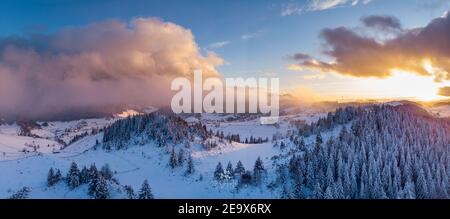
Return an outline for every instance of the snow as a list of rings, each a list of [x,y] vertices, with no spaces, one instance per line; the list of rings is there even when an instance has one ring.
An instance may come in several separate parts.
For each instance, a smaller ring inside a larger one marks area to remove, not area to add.
[[[438,116],[436,117],[446,118],[450,117],[450,105],[440,105],[442,106],[438,106],[429,108],[428,109],[432,114]]]
[[[134,116],[142,114],[142,113],[139,112],[135,110],[131,109],[128,109],[120,113],[114,115],[117,117],[121,118],[125,118],[130,116]]]
[[[169,168],[169,155],[165,148],[157,148],[153,142],[145,145],[131,145],[125,150],[106,152],[100,146],[96,146],[96,142],[102,142],[103,133],[88,135],[65,147],[58,143],[58,139],[68,143],[77,135],[107,126],[121,118],[135,115],[140,112],[133,110],[127,110],[111,118],[85,119],[73,121],[67,121],[37,122],[42,128],[30,130],[37,138],[18,136],[21,127],[15,124],[0,126],[0,153],[0,172],[2,176],[0,182],[0,198],[8,197],[14,192],[24,186],[32,188],[30,198],[90,198],[87,194],[87,185],[83,185],[71,191],[63,181],[51,187],[46,186],[47,174],[50,167],[59,168],[64,176],[67,172],[72,161],[76,162],[79,168],[95,163],[98,169],[105,164],[109,164],[112,170],[116,172],[114,176],[123,185],[131,185],[135,191],[139,190],[143,180],[148,179],[151,187],[156,198],[271,198],[278,197],[278,192],[262,187],[248,186],[236,191],[237,180],[219,183],[213,179],[213,173],[219,161],[225,167],[230,161],[234,168],[239,160],[247,170],[252,170],[255,160],[260,156],[269,173],[266,181],[273,180],[274,176],[271,158],[281,153],[281,149],[273,147],[273,143],[269,142],[261,144],[219,143],[218,147],[207,151],[198,144],[194,144],[192,155],[196,172],[190,176],[185,175],[187,160],[183,167]],[[303,120],[308,124],[327,114],[310,112],[285,116],[281,116],[278,125],[264,125],[260,123],[259,117],[249,117],[237,118],[232,115],[202,114],[200,118],[189,117],[185,120],[192,123],[200,121],[215,132],[222,131],[226,134],[240,134],[241,138],[253,136],[271,139],[272,135],[276,133],[284,133],[290,129],[289,120]],[[117,185],[112,194],[112,198],[124,198],[124,194]],[[27,153],[19,152],[27,145],[38,146],[35,153],[31,147]],[[175,145],[177,153],[182,145]],[[157,108],[146,108],[150,113]]]
[[[257,116],[244,116],[212,114],[202,114],[197,117],[190,116],[184,119],[189,123],[201,122],[214,132],[224,132],[224,134],[239,134],[242,141],[251,136],[256,137],[269,138],[269,142],[258,144],[230,143],[226,141],[222,142],[218,137],[212,137],[219,145],[209,150],[204,149],[197,137],[192,143],[191,154],[194,162],[195,174],[186,176],[187,162],[173,169],[169,165],[169,152],[174,148],[177,154],[182,147],[186,154],[189,150],[185,148],[185,144],[173,145],[166,147],[157,147],[155,142],[147,142],[143,145],[138,145],[139,139],[132,139],[125,149],[120,150],[104,151],[98,142],[102,142],[103,136],[102,132],[90,134],[64,147],[59,142],[63,141],[67,143],[76,136],[86,132],[90,133],[94,130],[104,128],[121,117],[109,118],[87,119],[64,122],[60,121],[46,122],[37,122],[42,127],[30,130],[36,137],[19,136],[20,127],[16,124],[4,124],[0,126],[0,198],[5,198],[10,196],[16,191],[25,186],[31,188],[30,198],[91,198],[87,195],[88,185],[83,185],[72,190],[68,188],[65,182],[60,182],[51,187],[47,187],[47,174],[50,167],[60,169],[64,177],[67,173],[71,162],[76,162],[79,168],[93,164],[99,169],[105,164],[109,165],[120,185],[110,184],[111,198],[122,198],[126,197],[121,186],[130,185],[138,192],[143,181],[148,180],[155,198],[223,198],[227,199],[238,198],[280,198],[280,188],[271,189],[267,186],[275,180],[276,165],[288,163],[294,152],[294,143],[285,138],[277,141],[279,146],[281,141],[286,144],[286,148],[281,148],[270,141],[273,135],[279,133],[284,136],[295,129],[290,123],[301,120],[308,124],[328,115],[323,112],[304,111],[299,113],[280,116],[278,125],[263,125]],[[235,168],[238,161],[242,162],[246,170],[253,170],[254,164],[259,156],[262,160],[267,173],[263,185],[259,186],[250,185],[236,190],[237,180],[233,179],[223,182],[219,182],[214,179],[214,172],[217,165],[220,161],[225,169],[229,161]],[[329,138],[338,136],[343,126],[349,130],[352,122],[345,124],[335,124],[332,128],[320,132],[325,143]],[[447,105],[428,109],[442,116],[450,111]],[[315,134],[304,138],[307,147],[311,150],[315,142]],[[135,111],[126,110],[122,115],[132,115]],[[25,147],[27,152],[22,152]]]
[[[232,193],[234,186],[215,183],[212,177],[215,166],[219,161],[225,165],[229,160],[235,165],[241,159],[246,168],[251,169],[255,160],[260,156],[268,165],[270,157],[276,153],[272,148],[271,144],[250,145],[236,144],[234,150],[224,150],[219,153],[202,153],[194,154],[194,160],[196,171],[193,176],[188,177],[184,175],[185,167],[178,167],[173,170],[168,166],[168,156],[163,148],[158,148],[153,144],[141,146],[132,146],[127,150],[106,152],[101,149],[93,150],[94,142],[101,136],[90,136],[82,141],[81,140],[63,150],[58,154],[47,154],[14,160],[4,160],[0,162],[0,171],[2,175],[15,180],[0,180],[0,197],[10,196],[12,191],[15,191],[24,186],[32,187],[31,198],[89,198],[86,194],[87,188],[83,186],[72,191],[62,182],[50,188],[46,186],[46,177],[50,167],[59,167],[63,174],[67,173],[70,163],[75,160],[79,167],[94,163],[99,167],[108,163],[113,171],[117,171],[115,176],[121,184],[133,186],[137,191],[144,179],[148,179],[156,198],[222,198],[245,197],[246,193]],[[260,197],[270,197],[270,193],[261,193]],[[116,193],[114,198],[121,198],[124,194]],[[199,174],[203,174],[203,180],[199,181]]]
[[[327,116],[325,113],[302,113],[292,115],[280,116],[277,124],[270,125],[266,124],[261,124],[260,118],[258,117],[251,120],[240,120],[228,122],[224,121],[223,117],[220,119],[216,117],[209,116],[208,119],[203,119],[206,116],[202,115],[202,123],[206,124],[208,129],[212,129],[214,133],[218,131],[224,133],[224,135],[231,134],[240,134],[241,140],[245,140],[245,138],[250,138],[250,136],[264,138],[268,137],[270,140],[274,134],[278,132],[283,133],[290,129],[289,124],[290,121],[298,120],[302,120],[309,124],[312,122],[316,122],[319,118]]]

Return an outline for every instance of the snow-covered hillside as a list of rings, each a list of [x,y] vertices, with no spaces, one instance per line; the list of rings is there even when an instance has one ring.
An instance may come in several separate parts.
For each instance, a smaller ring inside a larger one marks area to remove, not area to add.
[[[158,113],[125,117],[90,119],[66,122],[38,122],[40,128],[31,129],[32,137],[18,135],[22,128],[16,124],[0,126],[0,151],[4,153],[0,158],[0,198],[16,197],[25,189],[29,198],[124,198],[137,197],[146,179],[155,198],[357,198],[366,197],[399,198],[436,197],[436,191],[447,186],[450,167],[449,149],[450,145],[448,121],[417,114],[419,108],[401,104],[341,108],[332,113],[308,112],[282,116],[277,125],[260,125],[258,117],[229,115],[192,115],[184,118]],[[386,160],[402,181],[393,190],[391,177],[380,178],[385,171],[382,165]],[[417,157],[416,167],[407,168],[413,161],[405,155]],[[50,168],[61,173],[61,177],[55,179],[53,171],[48,178]],[[398,156],[400,169],[392,161],[392,156]],[[366,169],[371,175],[367,180],[361,173]],[[431,184],[421,185],[419,175]],[[94,164],[100,173],[91,174]],[[93,195],[92,190],[100,191],[103,196]],[[448,197],[447,190],[438,197]],[[419,148],[427,152],[415,154]],[[350,182],[354,191],[349,194]],[[33,150],[23,151],[23,147],[28,147]],[[373,182],[382,183],[383,189],[379,185]],[[389,157],[387,151],[393,152]],[[329,172],[335,168],[337,172]]]

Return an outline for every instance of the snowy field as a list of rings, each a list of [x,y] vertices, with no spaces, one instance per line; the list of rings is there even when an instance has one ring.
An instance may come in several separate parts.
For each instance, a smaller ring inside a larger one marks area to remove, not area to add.
[[[286,138],[279,139],[276,145],[271,141],[274,134],[284,134],[293,130],[292,121],[300,121],[309,124],[328,114],[320,112],[314,113],[310,112],[281,116],[278,125],[261,125],[259,118],[226,119],[231,115],[203,115],[195,117],[189,117],[185,119],[188,123],[195,123],[200,121],[209,129],[227,134],[239,134],[242,140],[251,136],[256,137],[269,138],[269,142],[258,144],[248,144],[224,141],[220,142],[216,136],[211,139],[219,142],[217,147],[207,150],[201,146],[198,140],[193,140],[191,153],[195,171],[192,175],[186,176],[187,163],[174,168],[170,168],[170,149],[174,147],[177,152],[186,145],[172,145],[168,147],[157,147],[155,142],[147,142],[143,145],[130,143],[126,149],[106,151],[96,144],[103,141],[103,132],[97,132],[84,136],[63,148],[60,139],[67,143],[77,135],[106,127],[115,121],[127,116],[136,115],[136,111],[128,110],[112,118],[89,119],[65,122],[39,122],[40,128],[30,130],[36,137],[19,136],[20,126],[16,124],[6,124],[0,125],[0,198],[7,198],[24,186],[31,188],[30,198],[91,198],[88,194],[88,185],[84,184],[74,189],[70,189],[65,182],[61,181],[52,187],[47,186],[47,175],[50,168],[57,168],[61,170],[62,176],[66,175],[72,162],[76,162],[79,169],[94,164],[99,168],[108,164],[114,173],[114,177],[120,184],[110,185],[110,198],[126,198],[123,186],[130,185],[136,192],[140,189],[142,182],[147,179],[156,198],[280,198],[281,188],[270,188],[269,185],[276,180],[276,165],[288,163],[291,152],[295,146]],[[234,168],[240,160],[247,170],[252,170],[258,157],[262,159],[267,175],[260,186],[249,185],[236,189],[238,183],[237,179],[220,182],[214,179],[214,173],[216,166],[220,161],[224,169],[230,161]],[[344,125],[335,125],[332,129],[321,133],[324,143],[331,136],[338,136]],[[307,146],[314,145],[316,136],[312,135],[303,139]],[[286,143],[284,149],[277,145],[282,142]],[[439,116],[443,116],[445,109],[440,109]],[[346,124],[346,128],[350,130],[350,124]]]

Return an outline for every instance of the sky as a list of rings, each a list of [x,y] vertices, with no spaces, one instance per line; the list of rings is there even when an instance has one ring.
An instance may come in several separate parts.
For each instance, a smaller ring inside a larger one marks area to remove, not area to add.
[[[76,99],[81,96],[72,93],[96,92],[95,87],[117,87],[116,81],[124,81],[116,92],[136,96],[136,91],[129,93],[130,87],[158,86],[152,83],[158,78],[149,79],[147,84],[136,86],[126,78],[140,77],[144,75],[162,75],[154,71],[167,71],[169,75],[183,75],[189,69],[200,66],[212,75],[227,77],[279,77],[281,89],[301,95],[312,95],[324,100],[403,98],[422,100],[437,100],[450,95],[448,70],[450,69],[449,23],[445,13],[450,9],[450,0],[281,0],[277,1],[255,0],[146,0],[65,0],[3,0],[0,9],[0,76],[2,77],[3,99],[11,98],[6,93],[15,92],[21,97],[9,107],[26,106],[25,102],[36,98],[49,104],[56,98],[66,99],[68,95]],[[83,68],[74,64],[87,63]],[[121,57],[111,53],[124,53]],[[56,86],[63,81],[68,84]],[[114,104],[115,98],[110,98],[110,102]],[[129,97],[123,94],[121,100]],[[88,104],[98,101],[94,98]]]

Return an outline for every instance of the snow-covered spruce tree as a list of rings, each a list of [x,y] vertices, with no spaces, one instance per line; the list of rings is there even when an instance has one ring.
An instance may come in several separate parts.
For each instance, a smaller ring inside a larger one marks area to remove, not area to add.
[[[189,154],[188,161],[187,165],[186,174],[189,175],[193,174],[195,171],[195,169],[193,159],[191,155],[192,154]]]
[[[288,188],[285,184],[282,186],[282,190],[280,198],[283,199],[291,199],[293,198],[291,193],[288,189]]]
[[[234,177],[234,170],[231,162],[229,161],[226,168],[227,173],[230,174],[231,177]]]
[[[154,198],[150,187],[148,183],[148,180],[144,180],[144,181],[141,188],[139,192],[138,198],[141,199],[152,199]]]
[[[173,170],[178,164],[176,153],[174,148],[172,148],[170,155],[169,165]]]
[[[51,167],[49,170],[47,177],[47,184],[48,186],[52,186],[53,184],[53,178],[55,173],[54,172],[53,168]]]
[[[90,176],[90,180],[88,190],[88,195],[89,195],[94,198],[96,197],[98,185],[99,183],[100,174],[96,171],[94,172],[94,170]],[[94,169],[96,170],[96,168]]]
[[[334,188],[333,185],[331,185],[327,187],[324,194],[323,198],[326,199],[336,199],[335,196]]]
[[[298,144],[297,149],[300,151],[304,151],[306,147],[306,145],[303,137],[302,136]]]
[[[252,173],[249,171],[247,171],[241,175],[239,180],[239,184],[242,185],[244,185],[251,184],[253,180],[252,177]]]
[[[215,171],[214,172],[214,177],[216,180],[220,180],[221,175],[224,173],[224,172],[221,162],[219,162],[216,167]]]
[[[319,183],[316,183],[314,187],[314,189],[312,193],[312,197],[310,198],[315,199],[323,199],[324,197],[323,191]]]
[[[66,182],[70,189],[73,189],[79,186],[80,184],[80,176],[79,178],[80,172],[78,168],[76,163],[74,162],[72,162],[68,173],[66,177]]]
[[[27,199],[29,196],[29,192],[30,194],[31,190],[29,187],[22,187],[22,188],[10,196],[9,199]]]
[[[183,166],[185,158],[185,156],[184,151],[181,147],[178,154],[178,165]]]
[[[234,171],[234,174],[237,176],[239,176],[245,173],[246,169],[245,171],[245,168],[240,160],[239,160]]]
[[[59,182],[61,179],[62,178],[61,173],[59,169],[56,169],[56,173],[55,170],[52,168],[51,167],[48,173],[47,180],[47,184],[48,186],[52,186]]]
[[[54,176],[54,179],[56,183],[62,180],[63,178],[61,172],[58,168],[56,168],[56,172]]]
[[[276,169],[277,183],[280,185],[286,185],[287,181],[287,173],[286,169],[287,169],[285,165],[284,164],[282,165],[278,165]]]
[[[265,169],[262,161],[260,157],[259,156],[255,162],[255,163],[253,171],[253,178],[254,182],[256,185],[260,185],[262,181],[263,177],[265,173]]]
[[[125,185],[124,188],[126,195],[127,199],[135,199],[136,197],[136,195],[133,188],[129,185]]]
[[[80,184],[85,184],[89,182],[89,171],[86,166],[82,166],[84,167],[81,169],[79,178]]]
[[[107,180],[111,180],[113,176],[113,173],[109,166],[109,164],[105,164],[101,169],[99,173],[101,176]]]
[[[97,178],[99,173],[98,172],[97,168],[95,164],[91,164],[88,171],[88,181],[91,182],[92,180]]]
[[[295,199],[305,199],[306,197],[303,190],[303,185],[301,184],[302,183],[296,182],[294,186],[294,192],[293,194]]]
[[[108,181],[101,175],[99,175],[98,179],[98,183],[96,184],[96,188],[94,193],[93,196],[96,199],[108,199],[110,196],[108,186]]]

